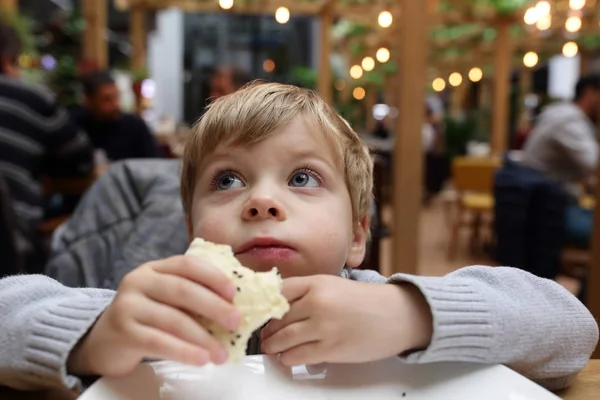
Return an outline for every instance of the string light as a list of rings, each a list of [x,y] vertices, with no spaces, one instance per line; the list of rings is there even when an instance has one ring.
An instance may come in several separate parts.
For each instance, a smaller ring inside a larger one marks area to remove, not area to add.
[[[528,8],[524,15],[524,22],[528,25],[533,25],[538,21],[539,17],[537,9],[535,7],[532,7]]]
[[[388,11],[383,11],[379,13],[378,18],[378,23],[381,27],[386,28],[387,28],[391,25],[393,21],[393,17],[391,13]]]
[[[231,9],[233,7],[234,1],[235,0],[219,0],[219,5],[222,9],[227,10]]]
[[[275,18],[278,23],[283,24],[287,23],[288,22],[290,18],[290,14],[289,10],[285,7],[278,7],[275,13]]]
[[[263,63],[263,67],[264,71],[270,73],[274,71],[276,66],[274,61],[271,59],[266,59]]]
[[[371,71],[374,69],[375,65],[375,61],[372,57],[368,56],[366,57],[364,57],[361,64],[364,71]]]
[[[461,74],[457,72],[453,72],[449,77],[448,82],[449,82],[451,86],[457,87],[458,86],[462,84],[463,79]]]
[[[576,56],[578,53],[578,45],[574,42],[568,42],[566,43],[565,43],[562,49],[562,53],[565,57],[569,57],[570,58]]]
[[[552,23],[552,19],[551,15],[546,15],[542,17],[537,21],[536,26],[539,30],[546,30],[550,28]]]
[[[578,31],[581,29],[582,25],[582,21],[580,17],[576,16],[570,16],[572,17],[568,17],[565,23],[565,29],[569,32],[573,33]]]
[[[356,87],[353,91],[353,97],[357,100],[361,100],[365,97],[366,93],[364,88],[360,87]]]
[[[390,58],[390,51],[386,48],[382,47],[377,50],[376,55],[377,60],[381,63],[386,63]]]
[[[350,76],[354,79],[358,79],[362,77],[363,73],[363,69],[358,65],[353,65],[350,69]]]
[[[581,10],[585,7],[586,3],[586,0],[570,0],[569,3],[569,7],[573,10]]]
[[[446,84],[443,78],[437,78],[433,80],[432,87],[436,92],[440,92],[444,90],[446,86]]]
[[[479,82],[483,77],[483,70],[482,72],[481,68],[475,67],[470,70],[468,75],[470,80],[473,82]]]
[[[523,62],[526,67],[531,68],[537,65],[539,58],[537,53],[531,51],[527,53],[526,53],[523,58]]]
[[[537,3],[535,7],[538,13],[538,16],[541,17],[547,16],[550,14],[551,8],[550,4],[547,0],[542,0]]]

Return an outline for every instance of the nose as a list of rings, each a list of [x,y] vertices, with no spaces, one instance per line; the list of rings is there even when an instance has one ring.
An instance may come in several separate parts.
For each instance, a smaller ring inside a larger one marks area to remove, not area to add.
[[[285,220],[286,214],[282,206],[273,196],[267,195],[253,195],[246,203],[242,213],[242,219],[248,221],[257,221],[270,219],[280,221]]]

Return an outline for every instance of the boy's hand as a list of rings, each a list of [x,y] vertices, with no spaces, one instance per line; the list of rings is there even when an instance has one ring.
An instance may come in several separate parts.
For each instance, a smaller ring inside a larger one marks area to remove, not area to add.
[[[226,329],[236,329],[240,321],[240,315],[231,303],[236,289],[234,284],[219,270],[191,256],[176,256],[171,258],[147,263],[129,273],[123,280],[112,303],[100,317],[88,333],[71,352],[68,362],[68,372],[79,375],[100,375],[117,376],[129,373],[145,358],[165,359],[189,364],[202,365],[208,362],[223,363],[227,358],[226,350],[193,319],[192,315],[201,315],[215,321]]]
[[[285,365],[332,363],[349,363],[366,362],[395,356],[410,350],[423,349],[429,345],[432,335],[432,316],[428,305],[419,290],[412,285],[372,284],[361,283],[332,276],[310,276],[285,279],[283,293],[290,300],[291,310],[280,320],[272,320],[262,331],[262,350],[268,354],[281,353],[280,361]]]

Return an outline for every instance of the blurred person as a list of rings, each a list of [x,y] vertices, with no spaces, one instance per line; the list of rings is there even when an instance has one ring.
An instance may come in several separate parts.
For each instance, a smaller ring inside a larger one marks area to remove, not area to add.
[[[225,95],[231,94],[239,89],[251,80],[249,75],[241,68],[233,66],[224,65],[218,67],[211,77],[209,89],[209,98],[211,101]]]
[[[97,71],[86,74],[82,79],[85,98],[83,106],[72,109],[72,116],[77,125],[86,131],[96,149],[101,149],[109,160],[118,160],[134,158],[157,158],[162,156],[153,135],[142,118],[122,111],[119,100],[119,91],[115,81],[107,71]]]
[[[89,175],[93,170],[93,149],[87,136],[70,122],[67,111],[59,106],[54,95],[45,88],[24,83],[19,78],[18,57],[23,49],[17,31],[0,21],[0,178],[3,182],[5,205],[10,205],[12,217],[2,220],[14,222],[2,224],[0,235],[2,241],[11,240],[14,246],[13,258],[18,256],[20,265],[30,272],[38,272],[44,262],[45,254],[37,229],[44,216],[42,175],[65,177]],[[4,266],[16,261],[3,252],[1,259]],[[10,210],[3,205],[3,214]]]
[[[591,179],[598,164],[599,150],[595,124],[598,120],[600,107],[600,75],[592,75],[580,79],[575,88],[575,99],[571,102],[562,102],[549,105],[541,114],[524,147],[523,163],[561,184],[572,198],[566,212],[566,233],[568,243],[585,247],[589,246],[592,227],[592,211],[581,208],[577,203],[582,193],[583,184]]]

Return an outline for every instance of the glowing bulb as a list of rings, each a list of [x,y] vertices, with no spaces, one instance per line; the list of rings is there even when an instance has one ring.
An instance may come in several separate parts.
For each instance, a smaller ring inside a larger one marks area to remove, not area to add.
[[[582,25],[582,21],[580,17],[576,16],[570,16],[572,17],[568,17],[565,23],[565,28],[567,31],[572,33],[580,30]]]
[[[393,21],[393,17],[391,13],[388,11],[381,11],[378,17],[378,23],[381,27],[386,28],[387,28],[391,25]]]
[[[233,7],[234,1],[235,0],[219,0],[219,5],[222,9],[227,10],[231,9]]]
[[[270,73],[274,71],[276,66],[275,62],[271,59],[266,59],[263,63],[263,67],[264,71]]]
[[[531,7],[525,12],[524,17],[524,21],[527,25],[531,25],[535,24],[538,20],[539,18],[538,11],[535,7]]]
[[[580,10],[584,8],[586,4],[586,0],[570,0],[569,3],[569,7],[573,10]]]
[[[385,62],[389,61],[390,57],[390,51],[386,48],[382,47],[377,50],[376,55],[377,60],[381,63],[385,63]]]
[[[437,92],[440,92],[444,90],[446,86],[444,79],[440,78],[435,78],[432,84],[433,89]]]
[[[357,100],[361,100],[365,97],[366,93],[364,88],[360,87],[356,87],[353,91],[353,97]]]
[[[463,79],[461,74],[457,72],[453,72],[449,77],[448,82],[449,82],[451,86],[457,87],[458,86],[462,83]]]
[[[278,7],[275,13],[275,18],[278,23],[283,24],[287,23],[288,22],[290,18],[290,14],[289,10],[285,7]]]
[[[530,51],[524,55],[523,60],[524,65],[529,68],[536,66],[539,60],[537,53],[533,52]]]
[[[363,73],[363,69],[358,65],[353,65],[350,69],[350,76],[354,79],[358,79],[362,77]]]
[[[375,65],[375,60],[371,57],[368,56],[364,58],[363,59],[361,64],[364,71],[371,71],[374,69]]]
[[[470,80],[473,82],[479,82],[483,77],[483,70],[482,72],[481,68],[475,67],[470,70],[468,75]]]
[[[574,42],[569,42],[565,43],[562,49],[562,54],[566,57],[573,57],[577,55],[578,51],[578,45]]]
[[[537,3],[535,7],[538,13],[538,16],[542,17],[547,16],[550,14],[551,8],[550,4],[547,0],[542,0]]]
[[[551,26],[552,20],[550,15],[546,15],[542,17],[537,21],[536,26],[539,30],[546,30],[550,28]]]

